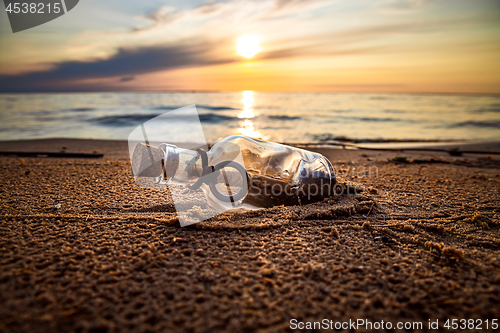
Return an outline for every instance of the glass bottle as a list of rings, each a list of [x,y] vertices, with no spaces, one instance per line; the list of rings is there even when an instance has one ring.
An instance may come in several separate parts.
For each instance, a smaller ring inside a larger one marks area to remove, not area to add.
[[[164,143],[155,148],[144,144],[137,144],[132,159],[132,167],[135,177],[153,177],[156,184],[179,185],[195,190],[201,188],[210,206],[219,211],[260,209],[280,205],[288,205],[305,204],[321,200],[333,194],[336,177],[331,163],[320,154],[281,144],[254,139],[238,135],[225,138],[213,145],[209,151],[183,149]]]

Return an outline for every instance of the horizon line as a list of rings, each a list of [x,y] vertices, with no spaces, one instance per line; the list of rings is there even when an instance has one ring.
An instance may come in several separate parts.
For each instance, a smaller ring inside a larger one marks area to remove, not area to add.
[[[450,95],[473,96],[491,96],[500,97],[500,92],[428,92],[424,91],[416,92],[407,92],[395,91],[391,92],[385,91],[282,91],[276,90],[274,91],[245,89],[247,90],[129,90],[59,90],[61,91],[55,90],[51,91],[45,90],[35,91],[0,91],[0,94],[46,94],[85,93],[231,93],[249,91],[260,93],[286,93],[293,94],[291,93],[302,94],[377,94],[400,95]]]

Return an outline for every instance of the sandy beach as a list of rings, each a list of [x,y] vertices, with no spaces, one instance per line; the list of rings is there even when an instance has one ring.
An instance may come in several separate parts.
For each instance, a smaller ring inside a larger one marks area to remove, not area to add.
[[[499,143],[477,144],[470,149],[486,153],[453,156],[446,152],[417,150],[359,150],[324,147],[308,147],[325,155],[338,171],[339,182],[354,184],[365,190],[360,194],[343,194],[304,206],[279,207],[243,214],[225,214],[189,227],[180,228],[168,191],[137,188],[132,175],[126,142],[89,140],[53,139],[0,142],[0,151],[60,151],[105,154],[101,159],[0,157],[1,174],[0,279],[0,332],[269,332],[290,331],[292,318],[299,322],[320,322],[325,319],[335,322],[363,320],[391,322],[395,331],[412,331],[394,328],[397,322],[422,323],[422,328],[413,331],[432,331],[427,325],[438,320],[439,331],[447,331],[446,320],[473,319],[477,329],[487,332],[485,320],[500,319],[500,147]],[[356,332],[374,331],[361,326]]]

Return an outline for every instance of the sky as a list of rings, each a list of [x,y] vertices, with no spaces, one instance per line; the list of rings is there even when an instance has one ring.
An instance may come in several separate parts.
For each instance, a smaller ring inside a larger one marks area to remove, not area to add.
[[[81,0],[75,8],[64,15],[43,25],[13,34],[4,7],[0,4],[0,92],[105,91],[238,91],[242,90],[305,92],[484,93],[500,94],[500,0],[266,0],[188,1],[154,0],[131,1],[125,0]],[[253,34],[260,42],[261,52],[248,59],[237,54],[237,38]]]

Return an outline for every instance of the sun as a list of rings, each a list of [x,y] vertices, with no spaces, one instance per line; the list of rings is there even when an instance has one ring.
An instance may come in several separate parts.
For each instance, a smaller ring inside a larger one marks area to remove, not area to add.
[[[238,55],[240,55],[247,58],[251,58],[252,57],[256,54],[261,51],[261,49],[259,45],[259,38],[255,36],[251,35],[246,35],[239,38],[238,37],[237,48]]]

